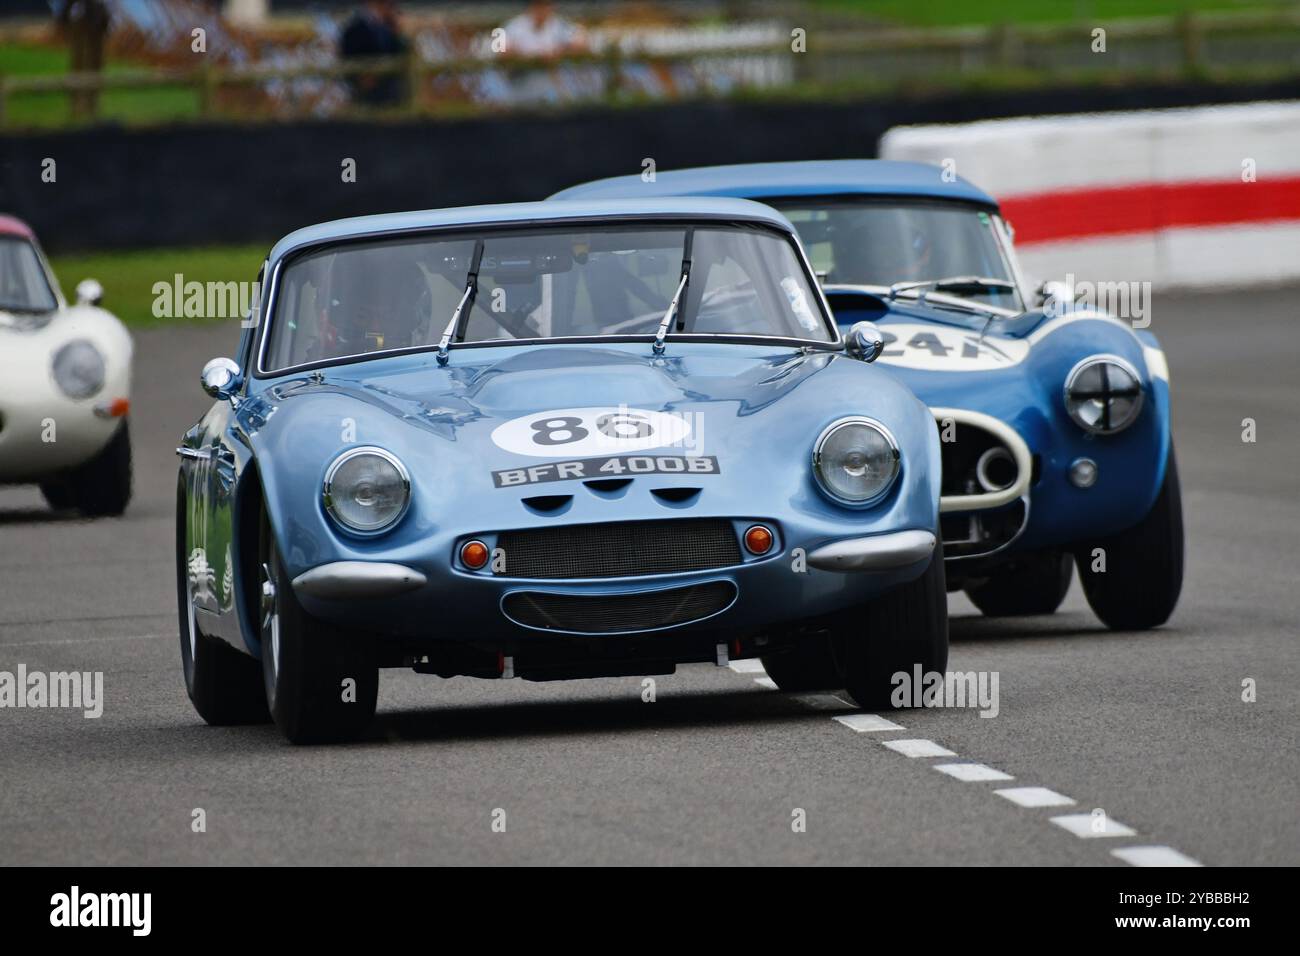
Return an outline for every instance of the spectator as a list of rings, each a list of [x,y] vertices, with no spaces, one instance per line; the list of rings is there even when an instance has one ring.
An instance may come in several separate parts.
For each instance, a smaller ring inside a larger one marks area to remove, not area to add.
[[[60,30],[67,38],[70,50],[70,70],[75,73],[100,73],[104,65],[105,43],[111,19],[109,11],[103,0],[56,0],[55,9],[56,22]],[[71,94],[72,114],[76,117],[94,116],[98,102],[98,89],[77,90]]]
[[[525,57],[557,57],[568,53],[583,52],[587,47],[587,39],[582,27],[560,16],[556,11],[553,0],[532,0],[524,12],[509,20],[503,27],[506,44],[504,52],[509,55]]]
[[[344,28],[340,37],[340,57],[345,61],[376,57],[388,57],[404,54],[409,47],[401,33],[396,0],[368,0],[356,12]],[[403,83],[399,74],[371,74],[359,73],[348,78],[354,101],[374,106],[393,105],[403,99]]]

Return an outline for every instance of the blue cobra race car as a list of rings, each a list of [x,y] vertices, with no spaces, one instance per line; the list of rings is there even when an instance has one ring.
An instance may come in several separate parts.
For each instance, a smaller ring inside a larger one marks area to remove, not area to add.
[[[970,183],[924,163],[859,160],[738,165],[658,173],[653,183],[631,175],[566,189],[554,198],[589,199],[641,196],[729,196],[756,199],[785,212],[800,234],[841,327],[871,322],[885,346],[880,360],[932,408],[943,439],[942,535],[949,589],[964,589],[976,606],[988,615],[1048,614],[1061,605],[1077,563],[1086,599],[1101,621],[1114,629],[1143,629],[1166,622],[1181,593],[1184,545],[1179,483],[1171,437],[1167,362],[1155,336],[1095,310],[1029,291],[1016,263],[1010,234],[994,199]]]
[[[272,719],[294,742],[335,738],[365,728],[375,710],[379,667],[407,667],[432,674],[547,679],[673,673],[676,664],[759,656],[782,688],[845,687],[863,706],[887,705],[894,672],[945,669],[948,645],[943,565],[939,552],[940,443],[928,408],[892,375],[872,364],[880,344],[862,336],[841,337],[788,219],[766,206],[742,200],[673,198],[477,207],[368,217],[309,227],[280,240],[263,267],[265,294],[233,357],[208,362],[201,383],[216,402],[181,441],[176,534],[181,652],[187,690],[199,714],[211,724]]]

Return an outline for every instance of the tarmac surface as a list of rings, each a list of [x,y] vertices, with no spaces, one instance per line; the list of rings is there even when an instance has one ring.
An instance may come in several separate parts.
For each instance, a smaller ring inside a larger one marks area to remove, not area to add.
[[[5,863],[113,864],[454,863],[1125,865],[1111,850],[1163,846],[1207,865],[1300,864],[1300,501],[1300,319],[1295,288],[1262,292],[1156,296],[1151,317],[1169,357],[1188,543],[1183,601],[1169,625],[1149,633],[1111,633],[1089,611],[1076,582],[1063,608],[1050,618],[985,619],[961,596],[952,597],[952,669],[1000,673],[1000,713],[986,720],[974,710],[916,710],[886,715],[902,729],[856,731],[833,718],[859,713],[832,695],[786,696],[756,682],[763,674],[694,664],[656,681],[656,702],[643,703],[640,677],[541,684],[382,672],[379,715],[369,739],[336,747],[292,747],[271,727],[208,728],[191,709],[181,677],[173,577],[174,446],[209,402],[197,385],[204,360],[233,351],[238,329],[223,324],[139,331],[132,422],[137,468],[135,500],[123,518],[88,522],[49,512],[35,488],[0,488],[0,671],[103,671],[105,703],[98,720],[67,710],[0,709],[0,859]],[[995,790],[1044,787],[1074,803],[1026,808]],[[963,781],[933,767],[977,761],[1015,779]],[[889,742],[928,740],[958,756],[907,756]],[[1098,837],[1087,824],[1102,809],[1110,830]],[[1257,442],[1242,442],[1244,418],[1257,422]],[[1241,699],[1246,679],[1256,681],[1256,701]],[[195,810],[202,809],[207,831],[194,833]],[[1084,814],[1082,825],[1051,818]]]

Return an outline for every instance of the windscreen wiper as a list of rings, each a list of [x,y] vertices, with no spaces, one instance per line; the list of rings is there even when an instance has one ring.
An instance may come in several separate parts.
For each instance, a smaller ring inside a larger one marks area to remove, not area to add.
[[[904,291],[924,289],[933,289],[937,291],[979,291],[984,290],[1015,291],[1015,285],[1009,280],[971,275],[967,275],[893,283],[889,288],[891,298]]]
[[[662,355],[665,350],[665,340],[670,326],[676,317],[676,332],[684,331],[685,317],[680,307],[681,299],[688,285],[690,275],[694,228],[690,228],[685,232],[680,281],[657,330],[653,346],[653,350],[656,355]]]
[[[919,304],[935,307],[958,309],[991,317],[1010,317],[1018,314],[1017,310],[1005,308],[988,303],[975,301],[964,296],[944,294],[948,292],[968,290],[973,291],[987,290],[1015,291],[1016,287],[1011,281],[997,278],[971,275],[892,283],[888,289],[888,296],[891,301],[904,294],[914,297]]]
[[[478,273],[483,253],[484,243],[482,239],[477,239],[473,253],[464,291],[439,342],[437,349],[437,361],[440,366],[445,366],[449,359],[449,348],[452,340],[463,341],[464,331],[460,329],[462,315],[470,305],[477,290]]]

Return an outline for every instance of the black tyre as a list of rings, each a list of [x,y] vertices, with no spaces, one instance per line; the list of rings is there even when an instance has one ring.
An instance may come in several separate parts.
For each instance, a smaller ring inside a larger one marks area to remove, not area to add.
[[[123,419],[112,439],[98,455],[70,473],[66,481],[73,503],[86,516],[110,516],[122,514],[131,498],[132,486],[132,458],[128,422]]]
[[[844,685],[829,636],[823,633],[817,633],[804,636],[790,646],[768,654],[762,655],[760,659],[767,674],[782,692],[798,692],[842,688]]]
[[[1074,563],[1072,554],[1059,552],[1046,552],[1023,556],[979,586],[966,588],[966,594],[982,613],[990,617],[1009,616],[1048,615],[1057,610],[1068,592],[1073,575]]]
[[[251,656],[241,653],[219,639],[204,635],[198,626],[189,580],[190,546],[184,484],[179,487],[176,523],[176,553],[179,632],[183,670],[187,693],[199,715],[210,725],[229,725],[267,722],[269,718],[259,662]]]
[[[297,602],[291,583],[282,567],[274,539],[264,514],[260,537],[260,571],[262,666],[265,693],[274,722],[287,739],[296,744],[328,742],[355,736],[371,725],[377,704],[378,670],[374,656],[358,638],[340,633],[308,615]]]
[[[855,702],[865,709],[893,709],[894,674],[901,672],[911,675],[918,664],[923,672],[944,672],[947,665],[949,643],[946,587],[942,553],[936,550],[930,564],[920,577],[885,594],[847,616],[838,640],[845,687]]]
[[[51,508],[55,510],[63,510],[70,509],[76,506],[76,500],[73,494],[70,484],[66,478],[55,478],[40,484],[40,491]]]
[[[1161,491],[1147,516],[1135,526],[1114,536],[1085,543],[1075,553],[1084,592],[1090,606],[1104,624],[1115,630],[1140,630],[1159,626],[1168,620],[1180,597],[1184,567],[1184,535],[1180,487],[1174,451],[1171,445]],[[1104,554],[1104,570],[1093,570],[1101,556],[1093,557],[1098,548]]]

